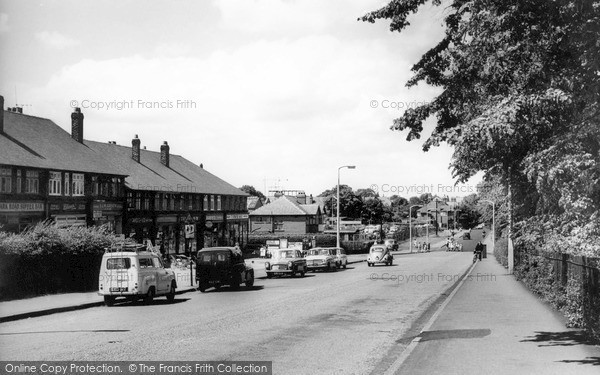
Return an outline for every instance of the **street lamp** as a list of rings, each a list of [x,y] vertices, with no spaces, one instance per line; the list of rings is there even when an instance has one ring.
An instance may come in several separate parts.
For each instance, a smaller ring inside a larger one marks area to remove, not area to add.
[[[495,254],[495,204],[493,201],[489,200],[481,200],[492,204],[493,211],[492,224],[492,242],[493,246],[492,250]]]
[[[336,235],[336,247],[340,248],[340,170],[344,168],[353,169],[357,168],[356,167],[352,165],[353,166],[342,166],[338,168],[337,181],[337,213],[336,228],[337,226]]]
[[[413,205],[409,207],[409,243],[410,253],[412,253],[412,242],[413,244],[412,237],[412,226],[411,224],[412,216],[411,212],[413,207],[420,207],[420,205]]]

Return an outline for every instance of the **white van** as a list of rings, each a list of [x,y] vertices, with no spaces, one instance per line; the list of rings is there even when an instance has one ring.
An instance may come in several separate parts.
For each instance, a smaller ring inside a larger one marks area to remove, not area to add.
[[[177,285],[174,272],[169,269],[165,268],[159,255],[155,253],[146,251],[144,246],[121,245],[107,250],[103,256],[99,277],[99,290],[98,294],[104,297],[104,301],[107,306],[113,305],[117,297],[123,297],[135,301],[142,298],[145,303],[150,303],[155,296],[166,296],[168,301],[173,301]]]

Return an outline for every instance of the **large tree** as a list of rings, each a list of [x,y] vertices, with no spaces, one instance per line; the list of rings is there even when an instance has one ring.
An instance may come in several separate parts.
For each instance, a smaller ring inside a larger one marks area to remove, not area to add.
[[[455,148],[451,166],[456,179],[464,182],[479,171],[485,171],[487,179],[494,179],[506,187],[507,228],[511,227],[512,217],[524,221],[536,216],[540,220],[569,224],[562,234],[578,236],[580,226],[599,221],[600,193],[600,60],[600,2],[577,0],[450,0],[445,3],[445,36],[413,66],[414,76],[407,85],[414,86],[421,82],[442,88],[441,93],[431,102],[409,109],[393,123],[392,130],[408,131],[407,140],[420,139],[425,119],[435,117],[436,127],[423,144],[424,151],[445,141]],[[408,26],[407,16],[418,11],[426,0],[392,0],[385,7],[361,17],[363,21],[390,20],[391,31],[401,31]],[[433,0],[432,4],[441,6],[441,0]]]
[[[256,189],[256,188],[250,185],[244,185],[238,189],[242,190],[251,196],[256,196],[262,199],[263,200],[267,199],[266,198],[263,193],[257,190]]]

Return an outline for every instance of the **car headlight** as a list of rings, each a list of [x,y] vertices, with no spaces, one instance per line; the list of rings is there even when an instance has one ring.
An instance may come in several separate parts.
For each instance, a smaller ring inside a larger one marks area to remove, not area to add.
[[[291,269],[293,268],[293,262],[289,261],[287,264],[288,268]]]
[[[265,269],[269,270],[270,268],[270,263],[269,262],[265,262]]]

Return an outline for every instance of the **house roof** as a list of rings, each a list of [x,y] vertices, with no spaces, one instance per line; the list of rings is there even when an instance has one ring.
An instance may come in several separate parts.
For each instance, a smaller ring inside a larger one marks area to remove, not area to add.
[[[253,196],[249,196],[247,199],[247,208],[248,210],[252,210],[256,209],[262,205],[262,200],[259,198],[261,197]]]
[[[319,205],[315,203],[316,204],[308,204],[300,205],[300,206],[307,214],[312,215],[318,215],[320,212],[320,207]]]
[[[432,201],[418,210],[418,212],[425,214],[428,210],[432,212],[436,212],[436,202]],[[453,209],[449,205],[442,201],[437,201],[437,211],[450,211]]]
[[[132,148],[127,146],[84,140],[85,144],[95,151],[120,168],[127,171],[125,183],[128,188],[135,190],[158,191],[181,193],[197,193],[248,196],[247,194],[235,187],[181,156],[169,153],[169,168],[161,163],[161,152],[140,149],[140,164],[132,159]]]
[[[302,206],[286,196],[281,196],[270,203],[262,206],[255,210],[250,213],[251,216],[305,216],[310,214],[302,208]]]
[[[0,164],[12,165],[35,168],[97,173],[124,176],[128,174],[128,172],[111,163],[95,150],[74,140],[69,133],[49,119],[42,118],[14,112],[2,111],[4,116],[4,133],[0,133]]]

